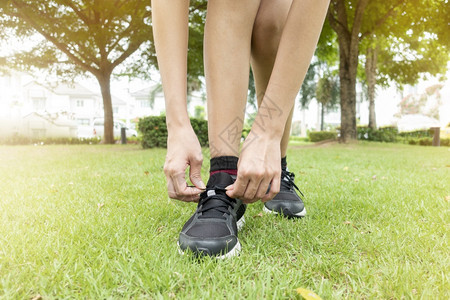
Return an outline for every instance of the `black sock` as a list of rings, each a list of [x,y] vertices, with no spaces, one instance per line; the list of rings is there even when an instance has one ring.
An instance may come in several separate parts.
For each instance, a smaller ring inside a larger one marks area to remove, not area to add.
[[[237,175],[237,169],[238,157],[234,156],[218,156],[220,157],[215,157],[210,160],[210,175],[212,175],[219,172],[223,172],[227,173],[231,175]]]
[[[287,169],[287,156],[286,156],[282,158],[281,159],[281,166],[283,171],[286,171]]]

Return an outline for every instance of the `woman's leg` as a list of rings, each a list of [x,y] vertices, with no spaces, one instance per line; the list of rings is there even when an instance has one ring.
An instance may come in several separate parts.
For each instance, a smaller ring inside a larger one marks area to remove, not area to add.
[[[207,93],[210,153],[212,158],[220,156],[238,156],[245,111],[247,97],[251,41],[253,26],[261,0],[209,0],[205,29],[204,52],[205,72]]]
[[[251,64],[254,76],[258,103],[258,107],[261,103],[270,78],[277,53],[278,47],[282,33],[292,1],[293,0],[262,0],[254,24],[252,37],[251,60]],[[293,110],[292,110],[286,123],[282,139],[280,144],[281,152],[281,157],[285,157],[290,134]]]

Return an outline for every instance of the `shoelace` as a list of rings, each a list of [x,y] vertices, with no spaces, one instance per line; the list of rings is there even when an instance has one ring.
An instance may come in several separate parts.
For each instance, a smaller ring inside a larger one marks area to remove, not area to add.
[[[201,207],[197,212],[204,214],[209,211],[213,210],[220,213],[220,215],[226,214],[230,214],[228,208],[233,205],[232,199],[225,194],[226,190],[225,188],[215,186],[208,189],[200,194],[199,207]],[[215,201],[214,205],[206,205],[211,200],[221,200],[219,201]]]
[[[286,170],[282,170],[281,178],[282,178],[281,182],[281,186],[282,186],[290,190],[292,190],[294,187],[304,198],[304,195],[303,194],[295,183],[294,181],[295,177],[295,174]]]

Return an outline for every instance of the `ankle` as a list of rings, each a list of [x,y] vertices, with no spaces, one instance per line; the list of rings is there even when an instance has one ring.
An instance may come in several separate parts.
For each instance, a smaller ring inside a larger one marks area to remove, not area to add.
[[[234,156],[218,156],[220,157],[215,157],[211,159],[210,164],[210,176],[217,173],[222,172],[232,175],[237,175],[237,169],[238,157]]]

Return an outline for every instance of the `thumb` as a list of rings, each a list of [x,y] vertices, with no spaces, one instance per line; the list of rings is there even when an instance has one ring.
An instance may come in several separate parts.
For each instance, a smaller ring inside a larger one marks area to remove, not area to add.
[[[226,193],[229,197],[233,198],[234,194],[234,182],[233,184],[226,187],[225,190],[226,188]]]
[[[197,188],[201,189],[205,189],[206,187],[202,180],[201,175],[201,163],[197,164],[193,164],[190,166],[189,175],[191,181]]]

